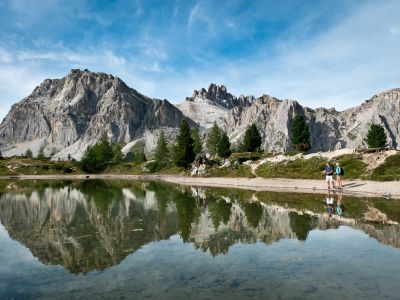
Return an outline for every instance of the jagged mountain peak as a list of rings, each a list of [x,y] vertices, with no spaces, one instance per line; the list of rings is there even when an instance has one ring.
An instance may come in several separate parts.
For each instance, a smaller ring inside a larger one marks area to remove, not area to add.
[[[194,90],[192,97],[187,97],[185,101],[189,101],[203,103],[207,103],[212,105],[219,106],[226,109],[231,109],[238,106],[246,107],[250,106],[253,102],[255,98],[252,96],[246,96],[242,95],[238,97],[228,92],[225,85],[218,85],[214,83],[211,83],[208,88],[209,89],[202,88],[198,90]]]
[[[7,116],[0,125],[0,147],[7,156],[16,155],[24,152],[29,148],[36,154],[40,147],[45,147],[45,153],[56,151],[60,157],[66,157],[70,154],[79,160],[86,147],[97,141],[102,134],[106,133],[113,142],[120,142],[126,144],[144,137],[148,131],[161,128],[172,129],[176,131],[182,119],[187,119],[180,110],[165,100],[155,100],[141,94],[128,86],[120,79],[109,74],[92,72],[73,69],[64,77],[60,79],[46,79],[34,90],[32,94],[13,106]],[[194,124],[190,119],[189,124]]]

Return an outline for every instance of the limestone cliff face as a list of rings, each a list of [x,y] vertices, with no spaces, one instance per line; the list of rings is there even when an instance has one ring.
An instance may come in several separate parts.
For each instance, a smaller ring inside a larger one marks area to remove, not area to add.
[[[187,97],[185,101],[194,102],[201,102],[210,104],[218,106],[227,109],[231,109],[238,106],[245,107],[250,106],[254,100],[254,96],[243,96],[237,97],[228,92],[226,86],[222,85],[221,86],[211,83],[207,90],[203,88],[194,91],[192,97]]]
[[[400,89],[393,89],[376,95],[361,105],[341,112],[331,109],[322,108],[312,109],[304,107],[294,100],[281,100],[265,95],[261,97],[245,96],[236,97],[227,91],[226,87],[212,84],[206,89],[194,90],[192,97],[188,97],[184,103],[174,106],[166,100],[151,99],[130,88],[118,78],[108,74],[77,70],[72,70],[65,78],[52,80],[48,79],[35,89],[32,94],[13,106],[9,113],[0,125],[0,149],[5,156],[19,155],[29,148],[36,154],[41,147],[45,146],[45,154],[56,152],[55,158],[66,158],[69,154],[79,159],[87,146],[93,144],[105,132],[113,142],[121,142],[126,145],[124,152],[140,139],[146,142],[146,153],[154,150],[157,138],[161,129],[166,132],[170,140],[175,139],[181,119],[186,118],[192,126],[199,126],[203,134],[209,129],[215,121],[228,132],[231,141],[234,145],[240,143],[247,127],[253,123],[257,125],[263,138],[262,150],[280,152],[292,149],[291,141],[291,125],[295,116],[301,114],[305,116],[310,126],[312,151],[325,151],[343,148],[354,148],[365,145],[364,139],[372,123],[380,124],[385,128],[390,148],[400,149]]]
[[[291,135],[291,125],[295,116],[301,114],[305,116],[310,126],[312,151],[326,151],[344,148],[354,148],[366,146],[364,140],[371,124],[375,123],[383,126],[387,135],[389,147],[400,150],[400,89],[394,89],[374,96],[361,105],[341,112],[331,109],[320,108],[312,109],[301,106],[298,102],[291,100],[279,100],[273,97],[265,96],[257,99],[251,106],[245,107],[238,106],[228,111],[225,115],[218,119],[218,123],[227,131],[233,143],[239,143],[242,138],[247,127],[253,123],[257,125],[263,138],[263,150],[280,152],[290,150],[292,146],[290,141]]]
[[[142,137],[147,132],[155,128],[177,128],[185,115],[166,100],[159,100],[151,99],[130,88],[120,79],[104,73],[93,73],[89,71],[72,70],[65,78],[52,80],[48,79],[35,89],[31,95],[14,105],[0,126],[0,147],[6,155],[19,154],[30,147],[35,153],[42,146],[46,147],[46,153],[56,150],[60,152],[59,156],[64,157],[70,153],[79,159],[86,147],[98,140],[102,133],[106,132],[112,141],[121,142],[125,144]]]

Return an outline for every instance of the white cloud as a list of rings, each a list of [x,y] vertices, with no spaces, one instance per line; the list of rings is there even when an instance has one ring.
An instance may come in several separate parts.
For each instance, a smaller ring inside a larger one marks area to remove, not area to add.
[[[13,60],[11,54],[7,51],[3,49],[0,48],[0,63],[2,63],[7,64],[12,63]]]
[[[400,40],[396,34],[399,7],[398,2],[392,1],[384,4],[380,2],[365,6],[314,38],[305,40],[296,38],[296,32],[303,30],[297,25],[296,30],[275,46],[275,50],[279,50],[279,54],[274,57],[263,55],[263,49],[252,57],[248,57],[234,61],[220,61],[216,70],[215,62],[204,71],[201,78],[220,78],[227,84],[228,88],[240,93],[251,94],[258,96],[265,93],[280,98],[288,98],[298,100],[301,104],[316,107],[324,106],[342,109],[357,105],[376,94],[390,88],[399,87],[400,53]],[[304,30],[308,29],[309,25],[306,21]],[[223,74],[216,76],[216,71]]]
[[[188,29],[190,29],[198,16],[199,11],[200,7],[200,3],[196,3],[196,4],[190,11],[188,21]]]

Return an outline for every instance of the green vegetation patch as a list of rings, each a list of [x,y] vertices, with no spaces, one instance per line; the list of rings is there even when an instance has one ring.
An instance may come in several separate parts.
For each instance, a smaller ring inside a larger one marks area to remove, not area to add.
[[[393,155],[386,158],[385,162],[373,170],[372,175],[371,173],[370,177],[372,180],[381,181],[387,181],[400,180],[400,153]]]
[[[276,163],[267,163],[260,166],[256,169],[256,174],[261,177],[266,178],[292,178],[315,179],[322,179],[322,175],[321,173],[327,161],[325,158],[319,157],[314,157],[309,159],[301,159],[293,161],[289,161]]]
[[[361,156],[357,154],[346,154],[333,159],[330,161],[334,164],[335,162],[339,161],[341,166],[344,168],[345,172],[344,179],[365,179],[365,178],[367,174],[366,168],[366,164],[361,160]]]
[[[255,176],[252,172],[250,166],[246,165],[240,165],[236,168],[230,167],[228,168],[224,168],[214,167],[208,170],[207,171],[207,176],[216,177],[241,177],[254,178]]]
[[[324,169],[327,159],[322,157],[313,157],[309,159],[299,159],[294,161],[290,161],[275,163],[267,163],[262,165],[257,168],[256,173],[258,176],[266,178],[290,178],[313,179],[323,179],[323,175],[321,173]],[[348,179],[365,178],[367,174],[366,165],[357,154],[351,154],[347,155],[342,155],[331,160],[332,165],[338,160],[345,171],[344,179]]]

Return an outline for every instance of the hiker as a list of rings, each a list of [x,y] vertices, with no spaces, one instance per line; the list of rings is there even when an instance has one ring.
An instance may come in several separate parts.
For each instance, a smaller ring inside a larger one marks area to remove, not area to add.
[[[334,173],[333,167],[329,164],[331,163],[327,162],[324,171],[323,170],[322,174],[325,174],[326,178],[327,186],[329,191],[331,185],[329,184],[332,183],[332,188],[336,187],[334,185],[333,175]]]
[[[339,162],[336,162],[335,170],[336,178],[336,186],[340,189],[344,188],[343,187],[343,181],[344,169],[341,167]]]

